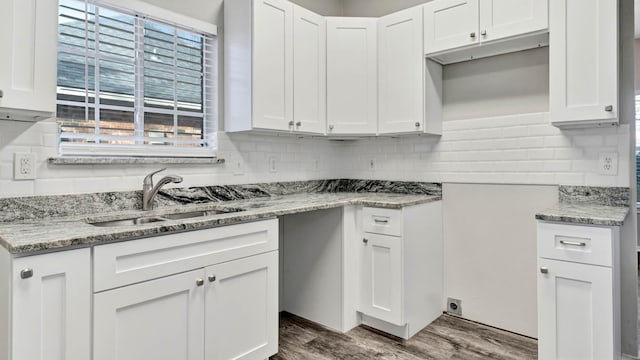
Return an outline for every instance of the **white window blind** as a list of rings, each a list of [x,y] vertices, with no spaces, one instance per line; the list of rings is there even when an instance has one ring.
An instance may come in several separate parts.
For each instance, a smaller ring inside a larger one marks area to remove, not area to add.
[[[146,15],[112,7],[99,2],[82,0],[59,0],[57,116],[59,127],[61,155],[139,156],[214,156],[216,147],[216,74],[217,66],[215,36],[152,18]]]

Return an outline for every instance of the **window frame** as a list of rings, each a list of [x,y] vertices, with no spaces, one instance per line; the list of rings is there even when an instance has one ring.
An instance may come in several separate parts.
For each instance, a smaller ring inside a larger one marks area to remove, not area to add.
[[[203,107],[203,139],[206,143],[206,147],[183,147],[172,145],[149,145],[145,146],[62,142],[61,132],[59,127],[58,136],[58,151],[60,157],[127,157],[150,158],[216,158],[218,149],[218,72],[218,31],[215,25],[137,0],[76,0],[88,4],[134,16],[141,22],[147,20],[199,34],[208,40],[206,46],[210,47],[209,51],[203,54],[203,63],[207,81],[202,85]],[[136,115],[145,116],[144,107],[140,107],[139,103],[144,101],[144,93],[136,90],[134,98],[135,105],[129,109]],[[143,59],[131,59],[136,67],[136,89],[140,87],[138,79],[145,68],[138,68]],[[141,42],[140,34],[134,33],[136,54],[139,48],[144,46]],[[141,122],[134,118],[135,127],[134,132],[139,134]],[[167,112],[175,113],[179,116],[184,115],[194,115],[174,109]],[[65,104],[65,100],[56,100],[56,104]],[[164,113],[161,109],[158,113]]]

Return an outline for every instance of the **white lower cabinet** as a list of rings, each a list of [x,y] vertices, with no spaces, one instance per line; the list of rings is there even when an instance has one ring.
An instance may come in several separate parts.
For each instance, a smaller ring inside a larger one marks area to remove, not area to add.
[[[203,280],[204,270],[200,269],[138,284],[124,287],[100,293],[94,295],[94,360],[137,360],[141,359],[168,360],[180,359],[189,360],[204,360],[204,289],[196,284],[197,279]]]
[[[276,219],[163,236],[95,247],[94,266],[98,285],[110,288],[94,295],[94,360],[136,360],[140,359],[169,360],[181,359],[190,360],[250,360],[265,359],[278,352],[278,223]],[[127,278],[131,282],[123,285]]]
[[[0,309],[0,320],[5,317],[11,319],[3,324],[10,324],[11,351],[8,358],[14,360],[83,360],[90,359],[91,290],[90,283],[90,248],[11,259],[5,253],[0,259],[5,268],[10,262],[12,290],[11,294],[12,312],[7,316],[4,309]],[[4,359],[4,353],[0,353],[0,358]]]
[[[615,227],[578,226],[539,222],[538,227],[538,338],[538,355],[540,360],[617,360],[621,359],[620,338],[619,275],[617,244],[619,240],[619,229]]]
[[[360,310],[369,315],[399,326],[403,326],[402,301],[402,290],[403,286],[402,271],[402,238],[398,237],[374,234],[365,234],[364,245],[363,270],[362,274],[363,298]]]
[[[367,325],[405,339],[410,338],[442,314],[443,267],[442,216],[441,201],[397,209],[382,209],[365,207],[362,211],[362,238],[353,240],[361,243],[360,258],[360,295],[358,311],[362,314],[362,322]]]

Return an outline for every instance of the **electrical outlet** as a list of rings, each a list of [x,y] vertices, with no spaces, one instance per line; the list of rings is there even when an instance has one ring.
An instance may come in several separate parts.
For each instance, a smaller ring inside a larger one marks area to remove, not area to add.
[[[373,158],[369,160],[368,167],[370,171],[375,171],[377,168],[376,160],[377,159]]]
[[[453,315],[462,316],[462,311],[461,300],[452,298],[448,298],[447,301],[447,311],[448,313]]]
[[[274,173],[277,172],[277,161],[276,157],[272,156],[268,158],[269,173],[270,172]]]
[[[14,153],[14,180],[32,180],[36,178],[36,168],[35,154],[31,153]]]
[[[599,175],[605,175],[616,176],[618,173],[618,152],[612,152],[610,153],[599,153]]]
[[[244,162],[242,158],[243,157],[240,157],[236,158],[231,161],[231,165],[233,168],[233,174],[237,176],[243,175],[244,173]]]

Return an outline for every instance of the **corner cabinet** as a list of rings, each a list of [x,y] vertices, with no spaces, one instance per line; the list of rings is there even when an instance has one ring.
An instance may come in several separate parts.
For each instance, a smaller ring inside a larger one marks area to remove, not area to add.
[[[377,18],[345,18],[329,17],[327,23],[327,135],[376,135],[378,122],[377,109],[378,98],[377,85]]]
[[[278,352],[278,220],[262,221],[98,246],[94,247],[94,301],[93,360],[184,359],[193,360],[264,359]]]
[[[550,114],[552,125],[563,128],[617,125],[619,121],[618,78],[618,0],[551,0],[550,5],[550,25],[552,29],[550,36]]]
[[[259,130],[285,132],[303,132],[324,134],[325,71],[324,67],[325,47],[324,18],[284,0],[235,0],[224,5],[225,26],[225,71],[225,131],[232,132]]]
[[[442,66],[424,58],[423,23],[423,10],[421,6],[405,10],[380,18],[378,23],[378,127],[380,135],[386,134],[419,133],[441,134],[442,74]]]
[[[3,54],[0,58],[0,120],[38,121],[55,116],[56,105],[57,13],[57,1],[41,0],[3,0],[0,4],[0,44],[3,50]]]
[[[582,359],[621,360],[619,279],[619,227],[582,226],[557,223],[538,222],[538,355],[541,360]]]
[[[11,269],[4,275],[11,278],[11,293],[2,296],[11,296],[11,313],[4,313],[5,309],[0,310],[0,319],[5,318],[2,326],[8,326],[11,342],[6,348],[9,354],[0,354],[0,358],[16,360],[26,359],[35,360],[55,359],[76,360],[85,360],[91,358],[90,344],[91,306],[90,248],[11,259],[8,254],[2,254],[0,262],[4,270]],[[3,336],[0,344],[7,344],[3,328],[0,332]]]
[[[362,315],[362,322],[367,325],[405,339],[410,338],[442,314],[443,268],[442,216],[441,201],[397,209],[389,209],[365,207],[362,211],[362,239],[357,239],[361,246],[360,255],[360,281],[361,289],[358,310]]]

